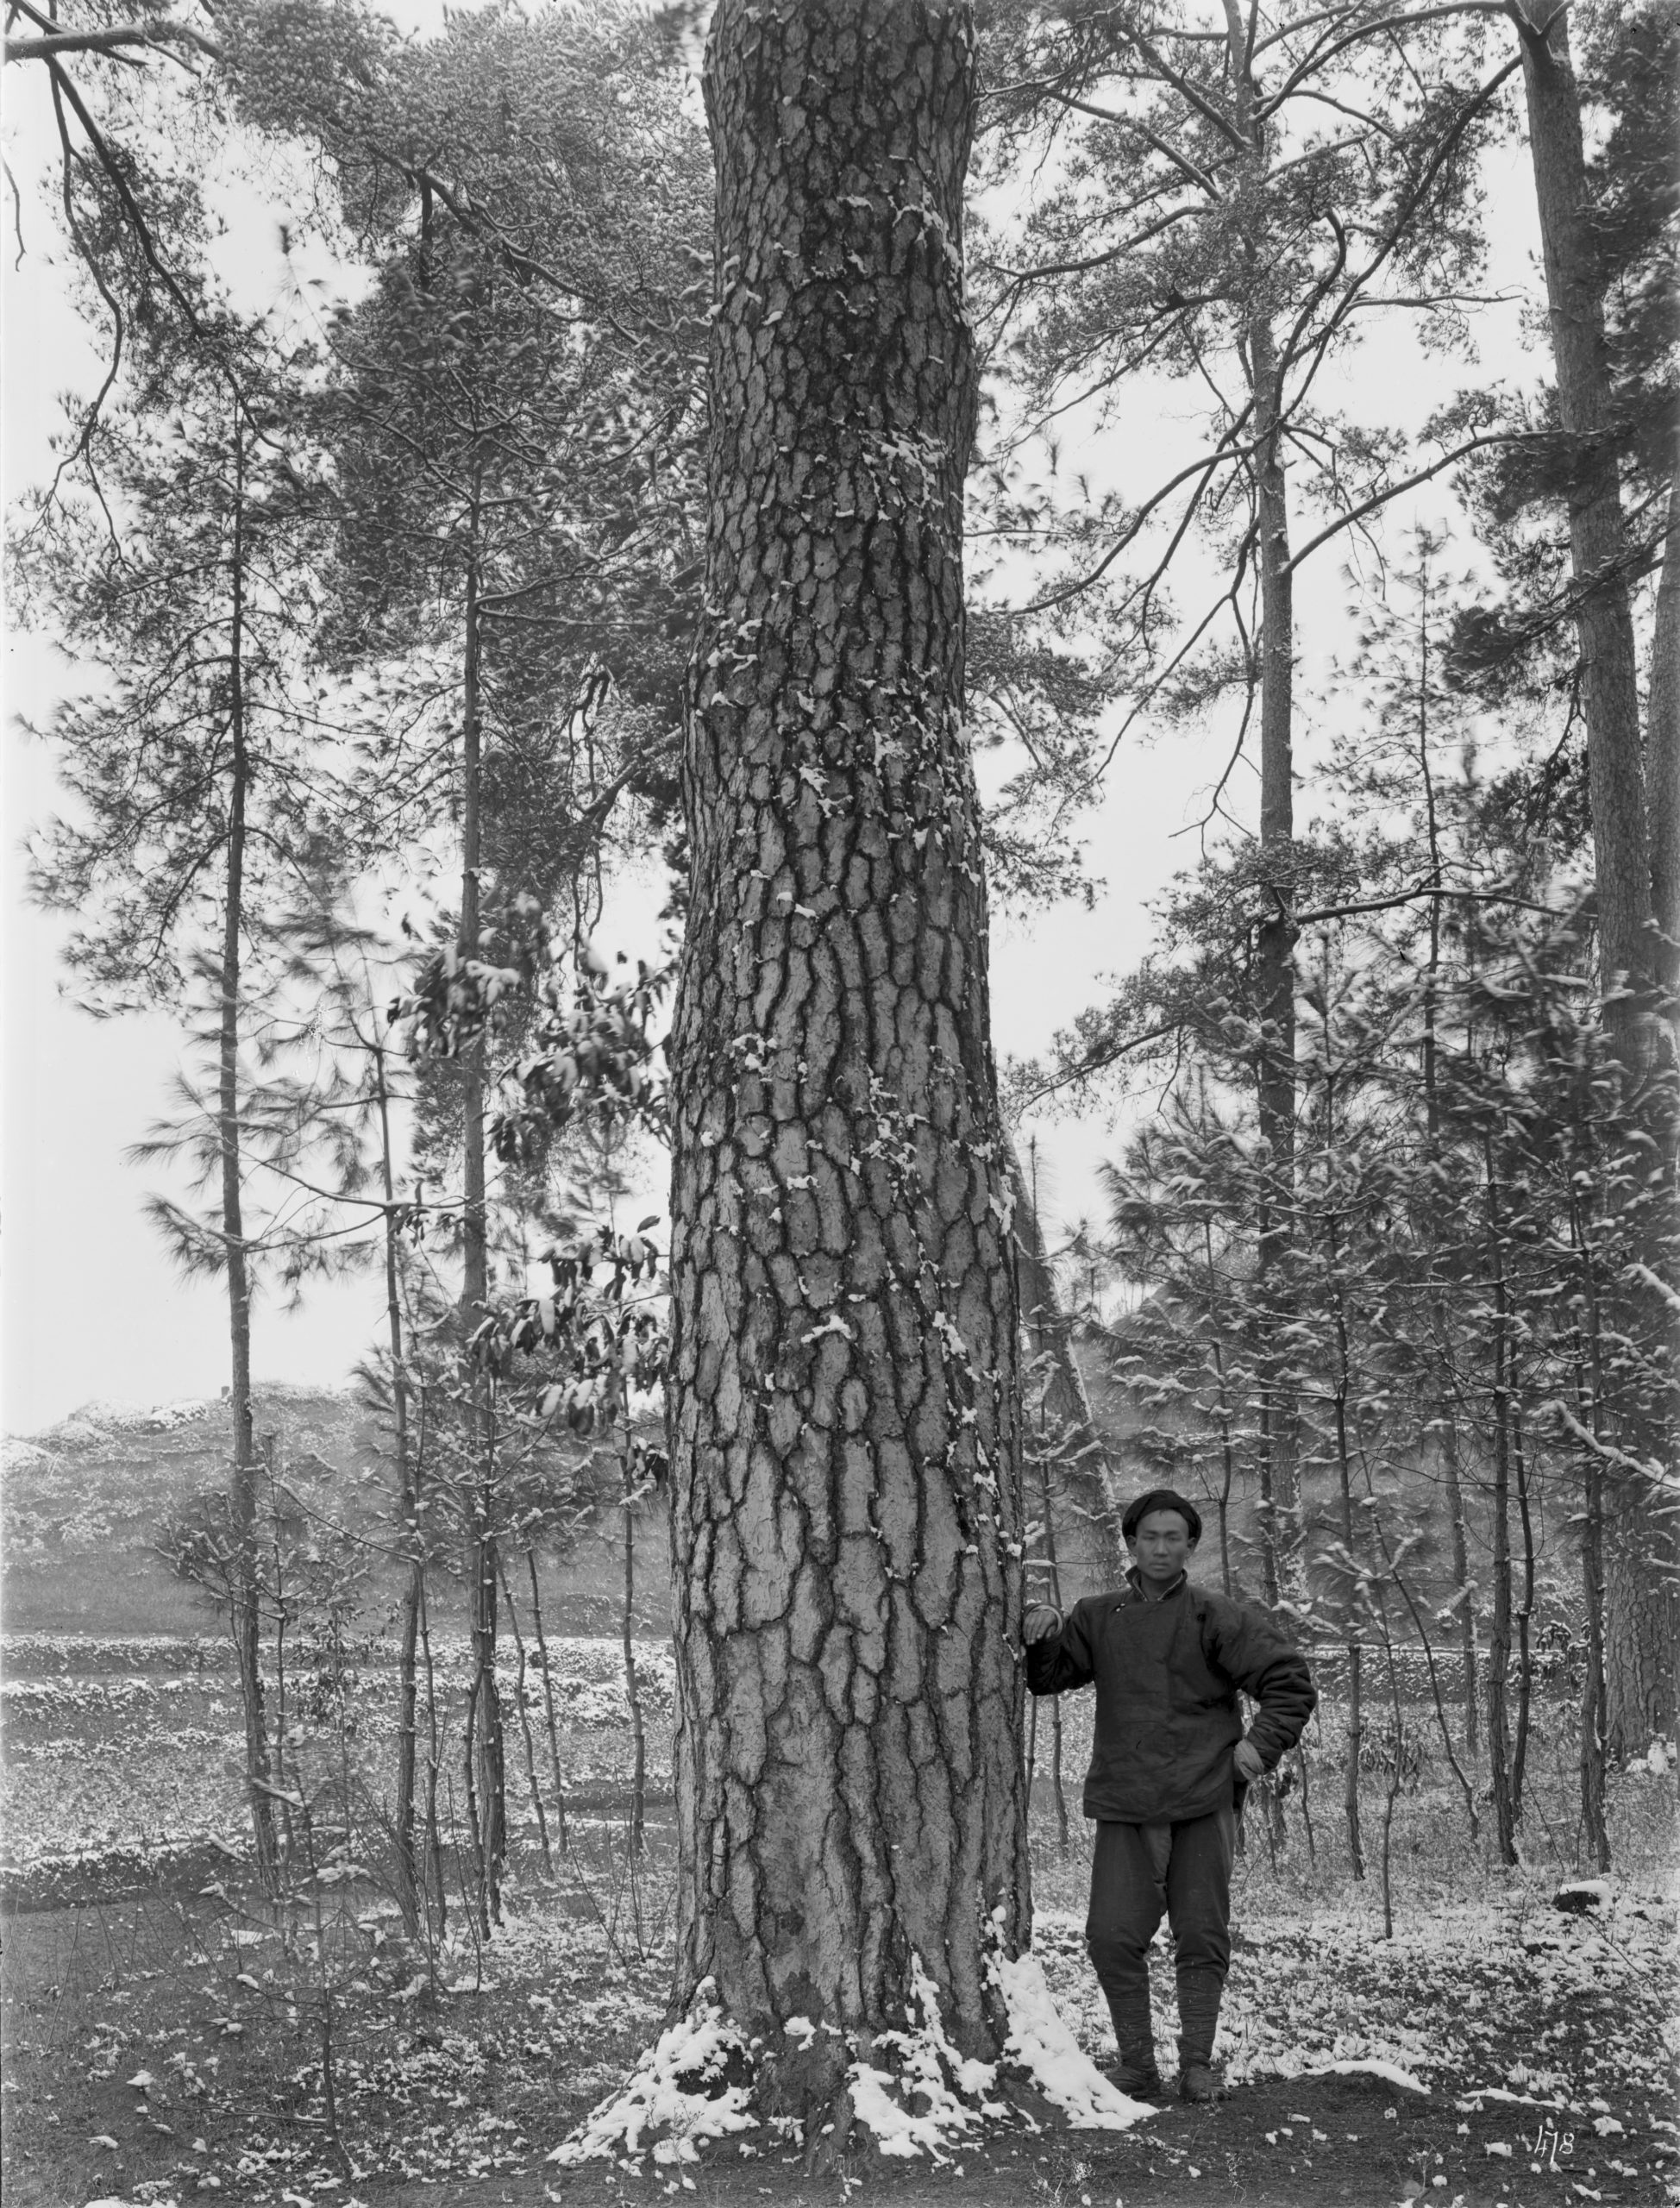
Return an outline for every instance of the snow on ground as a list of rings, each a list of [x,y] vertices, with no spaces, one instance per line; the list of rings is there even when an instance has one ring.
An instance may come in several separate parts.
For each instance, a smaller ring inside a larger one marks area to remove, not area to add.
[[[1125,2130],[1154,2112],[1150,2104],[1131,2099],[1100,2073],[1057,2007],[1038,1956],[1031,1953],[1015,1959],[999,1955],[994,1967],[1005,1992],[1012,2028],[1006,2044],[1007,2055],[1022,2067],[1052,2104],[1063,2111],[1073,2129]]]
[[[162,1872],[199,1854],[248,1854],[242,1724],[225,1640],[9,1633],[0,1637],[0,1713],[4,1718],[6,1821],[0,1848],[0,1877],[39,1899],[89,1893],[104,1872],[118,1891],[147,1868]],[[630,1753],[620,1644],[555,1636],[548,1644],[557,1729],[568,1786],[624,1785]],[[395,1723],[397,1676],[389,1646],[371,1642],[354,1649],[356,1726],[350,1752],[376,1797],[388,1784],[388,1741]],[[668,1728],[674,1699],[674,1665],[668,1642],[636,1643],[638,1679],[653,1737],[648,1784],[655,1793],[668,1789]],[[434,1665],[451,1753],[472,1666],[464,1637],[437,1635]],[[540,1738],[545,1718],[542,1673],[532,1661],[524,1684],[524,1703]],[[288,1689],[293,1713],[306,1713],[314,1677],[307,1664],[291,1673]],[[506,1711],[517,1709],[517,1655],[507,1650],[498,1674]],[[267,1680],[271,1713],[279,1707],[277,1681]],[[337,1755],[329,1709],[323,1728]]]
[[[1479,1903],[1407,1909],[1390,1941],[1369,1906],[1251,1920],[1240,1931],[1226,2018],[1230,2071],[1238,2086],[1288,2080],[1306,2109],[1316,2079],[1369,2076],[1377,2094],[1435,2122],[1431,2144],[1445,2146],[1480,2114],[1509,2138],[1545,2115],[1594,2140],[1601,2167],[1657,2170],[1670,2113],[1662,2029],[1676,2013],[1672,1911],[1662,1901],[1614,1888],[1597,1916],[1570,1916],[1551,1907],[1549,1886],[1520,1881]],[[710,2004],[671,2030],[660,2014],[671,1960],[662,1937],[630,1952],[608,1946],[599,1921],[536,1886],[522,1894],[480,1957],[465,1927],[439,1960],[443,1999],[429,2010],[414,1998],[416,1960],[397,1937],[367,1938],[360,1991],[346,1985],[336,2029],[338,2104],[360,2174],[416,2185],[452,2178],[540,2179],[542,2159],[570,2121],[580,2127],[560,2166],[600,2143],[607,2171],[629,2166],[679,2192],[702,2139],[726,2157],[776,2157],[794,2144],[787,2128],[747,2109],[752,2054]],[[195,1923],[198,1950],[160,1971],[162,1951],[115,1992],[100,1981],[110,1956],[89,1956],[86,2019],[72,2037],[41,2047],[74,1958],[66,1948],[47,1960],[54,2000],[40,2013],[17,2009],[12,2057],[58,2108],[72,2082],[88,2111],[80,2142],[122,2133],[125,2155],[153,2154],[154,2208],[170,2195],[281,2204],[301,2193],[320,2208],[338,2199],[319,2164],[320,2073],[287,2021],[298,1988],[279,1935],[204,1904]],[[1090,2068],[1110,2053],[1107,2024],[1075,1915],[1047,1911],[1031,1957],[1000,1966],[1013,2019],[1009,2052],[1082,2132],[1081,2154],[1100,2150],[1094,2118],[1143,2111]],[[944,2182],[1009,2073],[963,2061],[926,1994],[918,2020],[853,2055],[854,2112],[887,2153],[912,2146]],[[92,2180],[77,2197],[140,2198],[114,2152],[88,2154]],[[1163,1943],[1153,1959],[1161,2054],[1171,2063],[1171,1959]],[[24,2095],[8,2112],[27,2115],[47,2167],[64,2148]],[[1132,2135],[1145,2158],[1167,2122],[1160,2117]],[[152,2136],[152,2117],[173,2127],[172,2142]],[[53,1936],[43,1918],[27,1924],[36,1942]]]
[[[650,2151],[655,2165],[675,2165],[699,2158],[697,2142],[759,2128],[747,2107],[750,2088],[744,2083],[721,2083],[732,2065],[744,2073],[751,2064],[747,2042],[718,2005],[713,1981],[707,1979],[699,1988],[687,2016],[668,2027],[643,2054],[625,2086],[605,2098],[547,2160],[562,2167],[574,2167],[592,2159],[607,2159],[639,2171],[643,2155]]]
[[[1230,2084],[1359,2069],[1413,2089],[1462,2093],[1475,2087],[1581,2092],[1601,2054],[1590,2018],[1597,2004],[1620,2005],[1627,2023],[1617,2062],[1646,2061],[1655,2086],[1664,2055],[1662,2023],[1680,2007],[1673,1907],[1653,1895],[1613,1891],[1603,1910],[1587,1917],[1553,1908],[1551,1882],[1519,1880],[1485,1900],[1402,1911],[1389,1940],[1373,1909],[1346,1906],[1238,1927],[1221,2020],[1219,2050]],[[1062,2011],[1087,2049],[1106,2053],[1110,2036],[1106,2011],[1084,1951],[1082,1925],[1069,1913],[1044,1913],[1035,1941]],[[1151,1991],[1157,2049],[1169,2060],[1176,2032],[1175,2002],[1165,1928],[1151,1954]],[[1535,2019],[1532,2053],[1510,2067],[1502,2055],[1514,2017]]]
[[[626,2084],[604,2098],[548,2158],[564,2167],[602,2159],[638,2170],[649,2148],[656,2164],[675,2164],[697,2159],[696,2141],[758,2128],[749,2107],[759,2043],[724,2015],[709,1979],[700,1986],[687,2016],[667,2029],[643,2055]],[[1000,2095],[1002,2065],[963,2057],[946,2035],[937,1989],[918,1957],[912,1955],[912,1984],[919,2021],[875,2034],[865,2054],[854,2048],[845,2076],[853,2117],[887,2158],[926,2157],[937,2167],[950,2165],[965,2141],[1012,2110]],[[1100,2073],[1058,2013],[1037,1958],[998,1955],[990,1966],[1004,1996],[1010,2023],[1006,2057],[1079,2130],[1124,2130],[1154,2112],[1148,2104],[1131,2100]],[[822,2027],[796,2017],[784,2029],[800,2048],[808,2047]]]

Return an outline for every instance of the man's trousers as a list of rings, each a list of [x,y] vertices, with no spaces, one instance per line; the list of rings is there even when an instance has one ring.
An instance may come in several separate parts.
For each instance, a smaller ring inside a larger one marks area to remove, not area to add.
[[[1230,1959],[1230,1885],[1237,1825],[1235,1809],[1228,1806],[1201,1818],[1170,1824],[1098,1822],[1087,1935],[1090,1955],[1109,2005],[1123,2061],[1149,2068],[1154,2062],[1146,1958],[1148,1948],[1164,1913],[1169,1921],[1175,1945],[1181,2067],[1211,2061],[1221,1995]]]

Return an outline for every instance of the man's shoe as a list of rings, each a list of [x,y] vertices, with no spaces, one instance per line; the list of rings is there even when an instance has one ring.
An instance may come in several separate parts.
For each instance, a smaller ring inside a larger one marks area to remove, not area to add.
[[[1210,2063],[1191,2061],[1182,2067],[1179,2081],[1180,2096],[1184,2101],[1194,2104],[1208,2104],[1217,2102],[1224,2097],[1223,2082]]]
[[[1106,2066],[1106,2073],[1121,2092],[1130,2098],[1139,2100],[1164,2099],[1168,2095],[1157,2067],[1152,2060],[1146,2063],[1131,2061],[1121,2056]]]

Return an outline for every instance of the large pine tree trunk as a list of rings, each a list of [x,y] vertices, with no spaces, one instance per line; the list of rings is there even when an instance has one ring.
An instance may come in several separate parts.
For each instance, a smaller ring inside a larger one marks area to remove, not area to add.
[[[1669,963],[1660,947],[1652,874],[1668,861],[1672,837],[1673,759],[1653,756],[1649,812],[1627,574],[1628,548],[1614,443],[1601,267],[1594,248],[1578,89],[1569,50],[1567,10],[1531,1],[1519,25],[1560,419],[1570,442],[1569,521],[1588,750],[1606,1028],[1627,1075],[1640,1151],[1667,1166],[1666,1200],[1652,1196],[1644,1156],[1628,1161],[1646,1189],[1644,1214],[1633,1229],[1651,1274],[1672,1275],[1674,1114],[1671,1032],[1657,1008]],[[1612,1761],[1642,1753],[1654,1733],[1674,1737],[1680,1716],[1680,1550],[1671,1514],[1643,1474],[1624,1471],[1612,1491],[1606,1547],[1608,1740]],[[1646,1388],[1639,1401],[1608,1404],[1619,1449],[1672,1477],[1677,1431],[1671,1388]],[[1623,1282],[1612,1320],[1654,1360],[1674,1360],[1672,1305],[1661,1289]],[[1667,671],[1659,656],[1652,706],[1662,710]],[[1661,874],[1655,895],[1671,896]]]
[[[791,2017],[869,2038],[905,2026],[918,1960],[938,1990],[948,2032],[968,2053],[996,2055],[1002,2019],[983,1964],[994,1911],[1009,1951],[1028,1935],[1019,1633],[1022,1584],[1016,1356],[1007,1169],[988,1040],[986,913],[975,793],[963,725],[962,492],[975,410],[972,342],[963,312],[960,214],[973,107],[974,25],[963,0],[722,0],[710,38],[705,85],[718,182],[706,589],[684,754],[693,884],[674,1040],[672,1452],[680,1860],[676,1996],[714,1978],[722,2005],[768,2046],[762,2089],[784,2108],[811,2111],[839,2093],[847,2050],[824,2030],[801,2053]]]

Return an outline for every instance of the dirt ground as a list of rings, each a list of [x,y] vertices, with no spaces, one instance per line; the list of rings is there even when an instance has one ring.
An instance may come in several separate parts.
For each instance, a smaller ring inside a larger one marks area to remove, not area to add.
[[[545,2158],[572,2128],[619,2088],[661,2029],[668,1986],[672,1849],[662,1825],[636,1872],[605,1822],[592,1838],[581,1820],[561,1885],[529,1884],[484,1954],[457,1938],[428,1993],[414,1950],[349,1900],[329,1953],[281,1935],[237,1886],[159,1890],[105,1903],[0,1911],[4,2208],[590,2208],[671,2199],[729,2208],[1045,2203],[1058,2208],[1180,2208],[1194,2200],[1277,2208],[1573,2208],[1580,2201],[1680,2208],[1680,2022],[1671,1797],[1630,1779],[1613,1803],[1619,1870],[1607,1905],[1583,1914],[1559,1910],[1556,1882],[1575,1868],[1568,1828],[1559,1826],[1554,1863],[1508,1874],[1467,1843],[1450,1796],[1426,1785],[1396,1806],[1393,1923],[1385,1928],[1378,1881],[1351,1884],[1322,1817],[1315,1854],[1304,1828],[1276,1852],[1256,1842],[1238,1867],[1238,1929],[1219,2042],[1232,2090],[1216,2108],[1166,2104],[1128,2134],[997,2129],[941,2164],[859,2155],[818,2179],[789,2151],[714,2145],[683,2180],[656,2161],[561,2170]],[[1082,1938],[1085,1861],[1039,1834],[1034,1950],[1063,2019],[1099,2061],[1113,2046]],[[320,2029],[329,1990],[342,2161],[329,2153]],[[1157,2047],[1169,2061],[1174,2007],[1170,1954],[1152,1955]],[[1389,2072],[1332,2073],[1336,2061],[1375,2062]],[[1567,1801],[1560,1778],[1535,1815]]]
[[[796,2161],[716,2158],[699,2166],[679,2195],[699,2208],[754,2208],[767,2197],[780,2208],[831,2208],[850,2198],[893,2208],[1006,2208],[1006,2204],[1044,2202],[1048,2208],[1186,2208],[1186,2204],[1242,2204],[1242,2208],[1391,2208],[1414,2200],[1452,2208],[1577,2208],[1581,2201],[1663,2205],[1680,2195],[1664,2176],[1680,2168],[1675,2130],[1654,2130],[1629,2107],[1620,2118],[1627,2131],[1601,2138],[1586,2121],[1555,2111],[1502,2102],[1463,2110],[1437,2092],[1423,2098],[1368,2076],[1320,2076],[1240,2087],[1213,2109],[1172,2104],[1130,2134],[1065,2133],[1025,2140],[1000,2136],[940,2170],[918,2162],[850,2161],[828,2179],[805,2179]],[[605,2208],[669,2197],[669,2176],[614,2174],[599,2170],[552,2172],[537,2183],[506,2179],[462,2186],[359,2189],[368,2208],[428,2202],[434,2208]],[[1633,2174],[1609,2167],[1612,2155]]]
[[[1308,1925],[1256,1930],[1232,2003],[1232,2090],[1213,2108],[1169,2102],[1128,2133],[995,2129],[939,2164],[856,2153],[824,2177],[807,2176],[797,2155],[713,2142],[680,2174],[655,2161],[560,2169],[543,2158],[613,2075],[622,2078],[658,2017],[653,1968],[639,2010],[603,1989],[599,1957],[545,1948],[499,1988],[450,2004],[458,2032],[396,2032],[389,2005],[366,2018],[364,2049],[389,2051],[379,2066],[345,2060],[345,2106],[367,2166],[336,2175],[322,2149],[318,2096],[301,2076],[281,2105],[281,2042],[265,2038],[253,1996],[248,2031],[230,2040],[222,1985],[197,2021],[174,1974],[141,1968],[120,1987],[103,1972],[70,2029],[8,2079],[5,2208],[172,2208],[261,2201],[285,2208],[592,2208],[672,2198],[722,2208],[843,2208],[850,2198],[890,2208],[1043,2202],[1058,2208],[1182,2208],[1189,2201],[1253,2204],[1253,2208],[1573,2208],[1583,2201],[1656,2208],[1680,2203],[1680,2115],[1669,2047],[1674,2029],[1671,1918],[1653,1902],[1601,1929],[1550,1912],[1516,1919],[1479,1914],[1461,1926],[1443,1909],[1430,1935],[1401,1944]],[[1043,1925],[1043,1950],[1069,2017],[1096,1999],[1073,1921]],[[1329,2071],[1355,2018],[1429,2086],[1422,2093],[1369,2071]],[[1310,2044],[1312,2067],[1290,2078],[1269,2073],[1267,2046]],[[133,2013],[147,1993],[160,2004],[146,2019]]]

